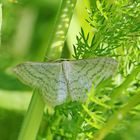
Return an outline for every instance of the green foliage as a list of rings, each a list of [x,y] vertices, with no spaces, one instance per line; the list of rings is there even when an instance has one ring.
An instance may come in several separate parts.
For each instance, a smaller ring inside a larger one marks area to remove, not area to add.
[[[96,1],[91,0],[91,9],[86,8],[89,15],[84,21],[92,28],[87,35],[84,28],[82,28],[79,34],[76,38],[77,42],[74,46],[74,58],[77,59],[91,58],[99,56],[105,56],[112,57],[118,61],[118,68],[112,79],[110,78],[102,82],[94,89],[94,85],[88,94],[88,99],[84,104],[77,102],[67,103],[56,107],[53,114],[49,113],[47,107],[44,113],[42,123],[41,123],[37,138],[39,140],[45,139],[50,140],[86,140],[95,139],[99,140],[103,139],[108,140],[113,140],[117,139],[124,140],[135,140],[140,139],[139,131],[140,115],[140,72],[140,41],[139,37],[140,33],[140,0],[94,0]],[[22,61],[29,60],[42,60],[44,54],[48,43],[48,38],[50,38],[51,31],[53,28],[52,24],[57,11],[59,2],[57,1],[50,2],[40,1],[30,1],[29,3],[26,1],[17,3],[14,0],[10,2],[6,0],[3,4],[4,15],[2,31],[2,43],[0,59],[0,70],[2,71],[0,74],[0,89],[12,91],[17,90],[21,92],[30,88],[28,88],[18,82],[9,71],[10,67]],[[13,112],[6,116],[4,111],[4,117],[0,120],[4,125],[0,129],[0,136],[4,140],[8,138],[2,132],[7,131],[10,135],[8,124],[13,124],[15,130],[12,131],[13,139],[16,139],[19,127],[23,116],[15,116],[16,121],[11,117],[16,112]],[[38,114],[30,113],[30,119],[34,125],[38,121]],[[26,25],[20,24],[25,22],[27,18],[30,19],[30,28],[26,30]],[[30,125],[30,129],[33,130],[33,125]],[[40,104],[35,102],[36,106],[40,106]],[[60,52],[56,52],[56,55],[60,55]],[[25,34],[30,36],[26,39]],[[66,46],[70,47],[68,41]],[[55,27],[58,26],[56,22]],[[23,47],[19,49],[20,45]],[[28,127],[23,130],[29,129]]]
[[[126,1],[111,4],[106,1],[101,2],[103,11],[101,13],[101,10],[97,7],[91,10],[87,10],[89,14],[89,18],[87,19],[86,20],[92,28],[92,29],[88,35],[85,35],[83,29],[81,29],[80,36],[81,37],[77,36],[77,46],[75,50],[75,56],[77,59],[81,58],[85,58],[90,56],[102,56],[100,55],[121,56],[126,57],[128,54],[131,58],[128,59],[138,62],[139,50],[140,49],[138,45],[139,41],[138,39],[139,37],[140,26],[139,25],[140,21],[139,16],[140,16],[139,3],[138,1],[133,2],[133,1],[124,2]],[[136,53],[131,54],[131,51]],[[92,39],[90,41],[90,34]]]

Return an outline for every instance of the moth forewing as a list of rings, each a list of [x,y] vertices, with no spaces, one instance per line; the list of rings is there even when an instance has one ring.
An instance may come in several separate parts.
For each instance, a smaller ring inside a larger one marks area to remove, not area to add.
[[[58,105],[62,104],[68,100],[77,101],[85,101],[87,97],[86,92],[90,90],[92,86],[93,83],[95,87],[103,80],[106,79],[111,76],[115,71],[117,68],[117,63],[114,59],[106,57],[99,57],[97,58],[91,59],[75,60],[69,61],[65,60],[57,62],[44,62],[40,63],[34,62],[29,62],[18,65],[14,70],[17,75],[18,78],[25,84],[31,87],[38,89],[43,97],[44,101],[54,107]]]

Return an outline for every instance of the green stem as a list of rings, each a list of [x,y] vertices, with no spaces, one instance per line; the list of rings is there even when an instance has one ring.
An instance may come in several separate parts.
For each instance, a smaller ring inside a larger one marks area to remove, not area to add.
[[[40,121],[41,122],[44,109],[45,104],[44,103],[41,98],[41,97],[37,92],[36,90],[34,93],[28,109],[24,122],[22,126],[22,127],[18,140],[34,140],[36,139],[36,135],[38,131],[40,125]]]
[[[56,24],[54,25],[57,25],[54,30],[49,43],[46,53],[46,60],[45,58],[46,62],[48,57],[50,59],[53,60],[57,59],[61,57],[62,50],[64,45],[64,41],[65,43],[67,33],[70,23],[73,13],[74,9],[76,5],[77,0],[63,0],[62,3],[61,8],[59,10],[57,17]]]
[[[72,15],[73,15],[73,11],[75,7],[77,0],[63,0],[59,11],[57,17],[56,27],[50,40],[49,46],[47,47],[48,49],[46,52],[46,57],[45,55],[44,61],[46,61],[46,58],[52,59],[57,59],[61,57],[61,55],[64,44],[71,19]],[[43,101],[37,92],[38,91],[35,91],[32,98],[23,124],[18,140],[35,140],[37,135],[38,130],[41,123],[42,118],[45,105]]]

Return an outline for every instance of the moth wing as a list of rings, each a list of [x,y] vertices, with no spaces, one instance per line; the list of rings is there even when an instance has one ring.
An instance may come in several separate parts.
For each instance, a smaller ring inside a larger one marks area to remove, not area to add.
[[[96,87],[101,81],[108,78],[113,75],[117,67],[117,63],[114,59],[105,57],[100,57],[98,58],[92,59],[88,59],[82,60],[70,61],[67,63],[67,67],[68,67],[66,71],[67,71],[67,76],[69,88],[69,92],[73,101],[75,100],[79,100],[84,101],[86,98],[86,94],[91,88],[92,84]]]
[[[20,64],[17,66],[16,67],[14,70],[17,76],[23,83],[40,91],[45,101],[53,106],[54,106],[58,105],[62,103],[66,100],[67,92],[66,82],[64,78],[64,75],[62,71],[62,64],[60,63],[49,63],[45,62],[43,63],[29,62],[25,62],[27,63]]]

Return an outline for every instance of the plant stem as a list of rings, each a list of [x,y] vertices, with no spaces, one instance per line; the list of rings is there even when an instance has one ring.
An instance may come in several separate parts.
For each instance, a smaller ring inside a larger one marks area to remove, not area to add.
[[[57,16],[57,20],[55,25],[56,27],[54,30],[48,46],[47,48],[46,55],[44,59],[44,61],[48,61],[47,60],[46,58],[53,59],[51,60],[57,59],[61,57],[61,55],[65,40],[66,40],[66,35],[68,30],[72,15],[73,15],[73,11],[75,7],[77,0],[63,0],[59,11]],[[45,105],[45,104],[38,93],[35,91],[32,98],[23,124],[18,140],[35,140],[42,118]]]
[[[41,97],[37,92],[36,90],[33,94],[33,96],[28,109],[24,122],[22,126],[22,127],[18,140],[34,140],[36,139],[36,135],[38,131],[40,125],[40,121],[41,122],[44,109],[45,104],[44,103],[41,98]]]
[[[55,30],[54,30],[49,43],[48,46],[46,53],[46,57],[45,60],[47,60],[47,58],[54,60],[60,58],[61,56],[62,50],[64,45],[64,41],[65,43],[67,33],[70,23],[73,13],[74,9],[76,5],[77,0],[63,0],[62,3],[61,8],[59,10],[57,17],[56,24],[54,24],[58,26],[55,26]]]

